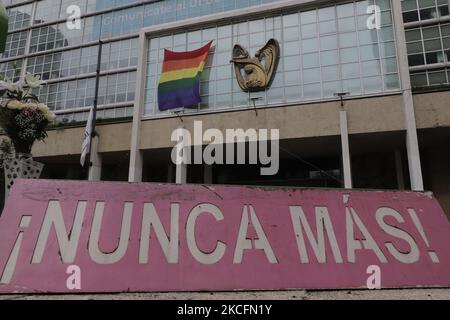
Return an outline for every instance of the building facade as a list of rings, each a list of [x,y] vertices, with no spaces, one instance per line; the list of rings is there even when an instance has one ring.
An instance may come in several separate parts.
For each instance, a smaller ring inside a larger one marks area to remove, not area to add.
[[[10,20],[6,49],[0,59],[0,74],[14,80],[28,72],[40,75],[48,83],[35,93],[57,114],[58,121],[45,143],[36,143],[33,149],[34,157],[46,164],[43,178],[127,181],[266,185],[335,188],[430,190],[435,194],[446,212],[450,215],[450,110],[448,103],[450,96],[450,20],[448,0],[347,0],[341,1],[313,0],[145,0],[47,0],[33,1],[5,0]],[[195,121],[202,121],[203,129],[279,129],[279,172],[272,176],[260,176],[260,165],[230,164],[175,165],[171,159],[173,131],[181,126],[193,132]],[[158,110],[157,90],[162,67],[164,49],[187,51],[196,49],[210,41],[214,41],[200,81],[201,103],[195,108],[186,108],[177,113]],[[272,37],[280,43],[280,60],[272,84],[264,91],[247,93],[240,88],[230,61],[234,45],[238,44],[247,49],[252,57]],[[84,126],[94,99],[99,40],[102,41],[98,103],[98,140],[94,141],[91,169],[80,168],[79,161]]]

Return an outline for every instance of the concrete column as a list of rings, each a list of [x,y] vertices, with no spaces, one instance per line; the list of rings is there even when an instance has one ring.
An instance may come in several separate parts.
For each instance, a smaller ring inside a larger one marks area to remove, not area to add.
[[[141,31],[139,39],[138,54],[137,79],[136,84],[136,91],[134,107],[131,140],[130,160],[129,167],[129,182],[141,182],[142,180],[143,154],[140,148],[141,123],[144,110],[145,90],[145,78],[147,62],[146,64],[147,50],[147,39],[145,33]]]
[[[100,181],[101,179],[101,173],[102,161],[101,156],[98,152],[98,148],[99,138],[97,134],[96,136],[92,138],[91,146],[91,150],[89,155],[90,159],[90,162],[88,178],[89,181]]]
[[[129,182],[142,182],[143,159],[143,152],[140,150],[135,150],[135,152],[130,153],[129,177]]]
[[[414,107],[413,100],[410,78],[406,44],[401,5],[401,1],[392,0],[391,3],[394,19],[394,23],[399,67],[400,74],[401,86],[403,93],[403,100],[405,121],[406,133],[406,143],[408,159],[408,163],[412,190],[417,191],[422,191],[424,190],[420,156]]]
[[[352,182],[351,161],[349,149],[348,128],[347,111],[340,111],[340,128],[341,136],[342,158],[342,163],[344,179],[344,186],[347,190],[352,188]]]
[[[212,165],[210,165],[204,164],[203,168],[204,172],[204,183],[207,184],[213,184],[213,169]]]

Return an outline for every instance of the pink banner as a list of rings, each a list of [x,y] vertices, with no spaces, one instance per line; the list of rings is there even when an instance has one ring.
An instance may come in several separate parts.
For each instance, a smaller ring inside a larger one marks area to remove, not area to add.
[[[32,180],[18,180],[12,190],[0,220],[0,292],[116,292],[248,290],[366,288],[370,283],[384,287],[450,286],[450,225],[438,202],[429,193],[296,189],[194,185],[138,184],[107,182],[87,182]]]

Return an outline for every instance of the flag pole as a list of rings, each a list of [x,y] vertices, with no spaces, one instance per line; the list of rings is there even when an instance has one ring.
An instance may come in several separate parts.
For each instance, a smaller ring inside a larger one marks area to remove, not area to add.
[[[89,165],[90,169],[93,166],[91,152],[92,150],[92,139],[98,136],[98,133],[96,131],[96,121],[98,102],[98,96],[101,66],[102,47],[103,43],[101,39],[102,27],[102,20],[103,16],[100,16],[100,26],[98,44],[98,53],[96,71],[95,87],[94,91],[93,112],[93,118],[91,126],[91,130],[89,148],[89,158],[90,156]]]

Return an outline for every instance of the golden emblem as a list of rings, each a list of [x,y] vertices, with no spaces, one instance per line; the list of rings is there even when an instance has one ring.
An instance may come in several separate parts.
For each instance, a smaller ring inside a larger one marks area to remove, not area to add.
[[[264,91],[267,87],[268,88],[273,80],[278,64],[280,56],[280,47],[278,41],[274,39],[270,39],[265,46],[255,53],[255,57],[251,58],[247,50],[237,43],[234,47],[232,59],[230,62],[234,63],[236,78],[241,89],[246,92]]]

